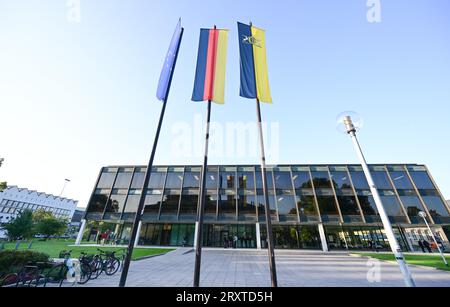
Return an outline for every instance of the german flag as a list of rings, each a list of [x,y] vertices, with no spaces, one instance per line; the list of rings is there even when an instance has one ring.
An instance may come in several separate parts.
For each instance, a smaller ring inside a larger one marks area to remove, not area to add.
[[[193,101],[212,101],[219,104],[224,104],[224,96],[227,54],[228,40],[228,30],[216,29],[201,29],[197,62],[196,73],[192,98]]]

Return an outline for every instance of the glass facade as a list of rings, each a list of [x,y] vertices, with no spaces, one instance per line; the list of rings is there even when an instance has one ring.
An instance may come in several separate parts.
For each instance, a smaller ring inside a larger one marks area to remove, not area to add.
[[[315,248],[320,245],[316,231],[318,223],[325,224],[328,239],[334,238],[331,244],[342,246],[344,236],[349,246],[367,246],[367,237],[376,237],[379,245],[383,245],[377,230],[381,225],[379,215],[362,168],[358,165],[281,165],[267,168],[267,178],[269,206],[276,237],[276,245],[280,248]],[[191,242],[191,227],[196,222],[201,180],[201,166],[159,166],[152,169],[149,185],[142,191],[146,168],[139,166],[106,167],[101,170],[87,209],[86,219],[124,224],[132,221],[136,213],[142,192],[146,195],[142,219],[146,228],[141,231],[145,244],[179,245],[183,242]],[[209,166],[206,173],[206,199],[205,208],[206,246],[223,246],[226,235],[242,237],[240,246],[256,247],[255,224],[265,222],[265,205],[261,169],[258,165],[243,166]],[[426,212],[431,225],[450,226],[449,210],[426,167],[421,165],[371,165],[370,169],[386,210],[393,224],[401,229],[424,224],[418,216],[419,211]],[[261,238],[265,231],[261,226]],[[340,231],[339,227],[351,227]]]

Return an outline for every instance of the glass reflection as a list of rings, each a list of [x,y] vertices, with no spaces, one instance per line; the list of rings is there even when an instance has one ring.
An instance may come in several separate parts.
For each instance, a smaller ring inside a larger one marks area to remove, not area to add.
[[[337,189],[350,189],[352,188],[349,176],[347,172],[331,172],[331,176],[333,184],[336,190]]]
[[[391,172],[390,174],[396,188],[399,189],[409,190],[413,190],[414,188],[406,172],[402,171],[398,171],[394,172]]]
[[[309,172],[294,172],[292,173],[293,179],[295,189],[302,189],[307,188],[305,189],[312,188],[312,183]]]
[[[149,183],[148,188],[153,189],[163,189],[166,177],[166,173],[164,172],[152,172],[150,176],[150,180]],[[181,187],[182,173],[169,173],[168,178],[166,185],[166,188],[177,188],[179,189]]]
[[[186,172],[184,175],[183,188],[199,188],[200,184],[199,185],[200,177],[200,173],[198,172]]]
[[[239,187],[241,189],[254,189],[255,187],[254,173],[252,172],[240,172],[238,173]]]
[[[236,173],[234,172],[220,172],[220,178],[219,176],[220,183],[220,187],[223,189],[234,189],[236,186]]]
[[[275,181],[275,185],[276,189],[288,190],[292,190],[293,189],[293,185],[290,172],[275,172],[274,175]]]
[[[427,173],[428,172],[423,171],[415,172],[411,171],[410,174],[415,184],[418,189],[435,189],[435,187],[433,183]]]
[[[311,172],[311,173],[313,180],[314,187],[317,189],[320,188],[331,188],[331,183],[328,172],[321,171],[319,172]]]

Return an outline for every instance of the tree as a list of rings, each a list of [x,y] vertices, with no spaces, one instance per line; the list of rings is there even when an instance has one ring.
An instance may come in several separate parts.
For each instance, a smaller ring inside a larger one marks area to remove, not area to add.
[[[7,182],[0,182],[0,192],[3,192],[7,187]]]
[[[12,240],[22,238],[27,239],[32,238],[34,234],[33,219],[33,213],[30,209],[26,209],[18,214],[16,218],[12,219],[9,223],[4,224],[2,227],[7,233],[8,238]]]
[[[65,220],[56,218],[51,212],[41,209],[34,212],[33,217],[35,233],[42,235],[47,239],[51,236],[64,234],[67,228],[67,223]]]

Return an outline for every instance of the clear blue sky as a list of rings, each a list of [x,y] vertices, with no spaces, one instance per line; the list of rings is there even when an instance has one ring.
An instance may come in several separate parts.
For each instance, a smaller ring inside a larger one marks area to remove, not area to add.
[[[81,0],[81,23],[67,22],[66,0],[36,0],[32,1],[0,0],[0,156],[7,160],[0,170],[0,178],[12,184],[58,194],[66,177],[72,180],[64,195],[80,200],[80,205],[85,206],[101,166],[115,164],[146,164],[151,147],[160,107],[155,97],[157,83],[169,42],[178,18],[182,16],[185,32],[156,162],[160,164],[201,164],[201,156],[179,158],[171,154],[172,127],[180,121],[193,122],[195,114],[205,114],[205,104],[190,102],[194,77],[199,28],[216,26],[230,29],[229,56],[227,70],[226,105],[213,107],[212,119],[219,122],[252,121],[256,118],[254,102],[239,97],[239,71],[236,21],[250,22],[267,30],[268,64],[274,105],[262,108],[265,121],[280,124],[280,158],[269,163],[357,163],[349,138],[335,131],[336,114],[346,110],[356,110],[365,118],[365,127],[359,135],[370,163],[422,163],[428,165],[445,197],[450,198],[449,124],[450,106],[450,25],[448,0],[382,0],[382,23],[369,23],[366,18],[366,0],[214,1]],[[210,163],[259,163],[257,158],[229,157],[225,159],[211,156]]]

